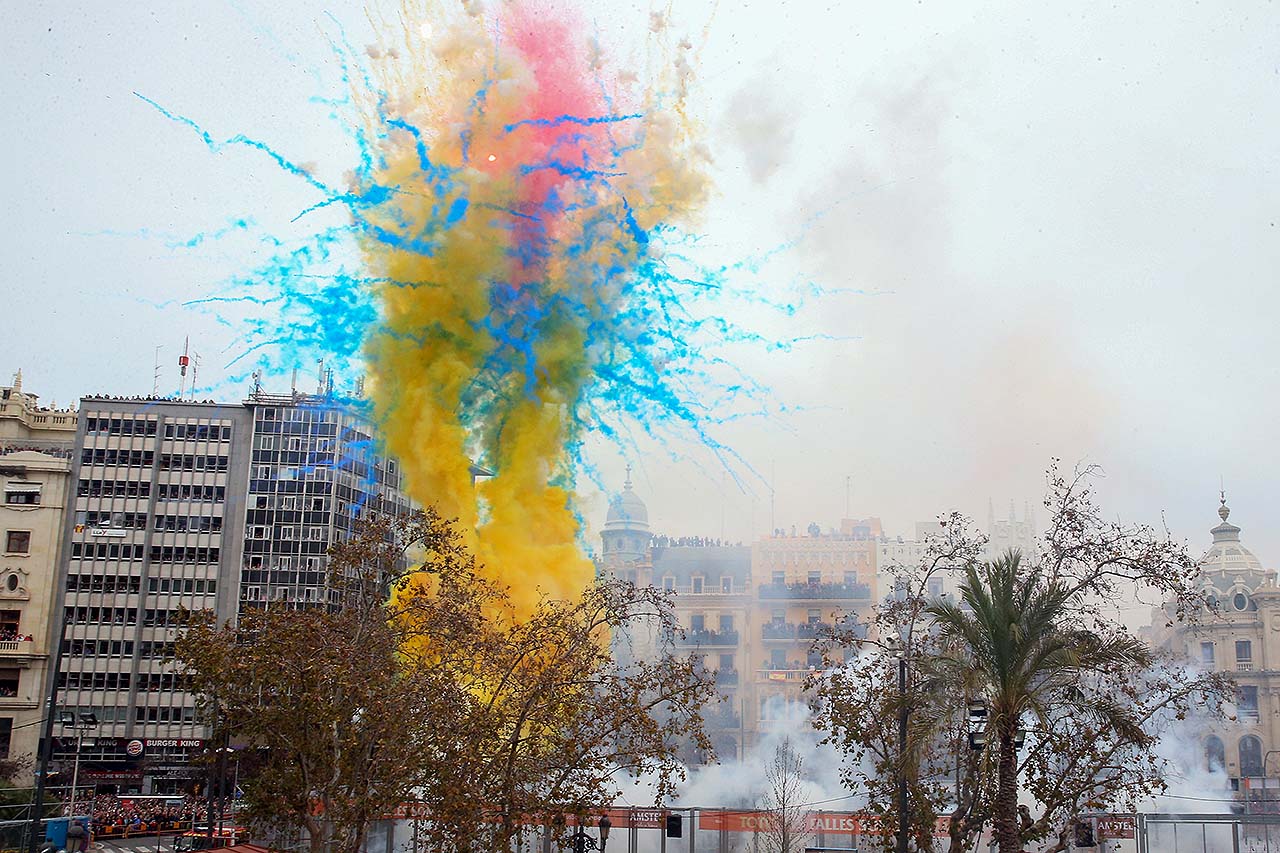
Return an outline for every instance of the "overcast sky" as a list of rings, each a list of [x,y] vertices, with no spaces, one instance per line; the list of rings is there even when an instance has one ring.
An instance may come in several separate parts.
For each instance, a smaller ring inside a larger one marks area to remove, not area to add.
[[[1049,457],[1102,465],[1104,505],[1123,518],[1167,524],[1199,550],[1208,544],[1221,476],[1245,540],[1271,568],[1280,560],[1278,416],[1280,219],[1280,13],[1274,3],[752,2],[681,0],[675,23],[702,44],[695,103],[714,154],[717,192],[700,228],[722,263],[792,240],[759,277],[780,289],[802,280],[863,293],[826,297],[782,326],[768,316],[742,318],[776,334],[833,334],[782,357],[741,356],[796,414],[733,424],[723,435],[774,487],[776,525],[836,524],[845,511],[848,477],[854,516],[879,515],[893,533],[954,507],[985,520],[988,497],[1005,514],[1010,500],[1039,502]],[[237,350],[236,332],[180,304],[211,292],[255,257],[251,241],[209,241],[189,250],[171,246],[246,215],[281,235],[315,195],[251,150],[215,154],[133,95],[135,90],[227,136],[243,131],[337,175],[351,162],[346,140],[317,99],[341,93],[332,46],[338,20],[356,46],[370,39],[361,4],[258,3],[0,3],[0,89],[8,112],[0,142],[6,177],[0,236],[5,265],[0,371],[24,370],[28,389],[64,404],[84,393],[149,394],[157,345],[169,389],[183,336],[191,333],[212,383]],[[746,539],[770,526],[769,488],[746,494],[713,467],[655,452],[637,460],[637,483],[659,531]],[[586,12],[623,66],[640,54],[650,11],[643,4],[590,1]],[[608,478],[621,481],[624,454],[597,446],[593,456]],[[587,495],[590,519],[604,512],[600,495]],[[239,400],[245,389],[225,386],[217,396]]]

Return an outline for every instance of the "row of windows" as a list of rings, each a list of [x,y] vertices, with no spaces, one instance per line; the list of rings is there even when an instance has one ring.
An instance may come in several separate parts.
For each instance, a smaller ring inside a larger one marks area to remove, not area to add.
[[[66,592],[117,593],[140,593],[141,577],[136,575],[106,575],[81,573],[68,575]],[[191,594],[199,595],[216,593],[216,581],[212,579],[172,578],[159,578],[153,577],[148,579],[147,587],[149,592]]]
[[[83,497],[149,497],[151,490],[151,482],[108,480],[98,480],[80,479],[78,486],[78,496]]]
[[[149,592],[192,594],[200,595],[216,593],[216,579],[168,578],[153,578],[148,578],[148,588]]]
[[[166,423],[164,433],[165,438],[184,440],[212,440],[229,441],[231,437],[231,427],[203,424]]]
[[[1237,664],[1252,664],[1252,643],[1248,640],[1236,640],[1235,645],[1235,658]],[[1211,667],[1215,665],[1215,644],[1211,641],[1200,642],[1201,660],[1204,665]]]
[[[140,467],[151,467],[154,462],[154,455],[153,451],[94,448],[85,448],[82,453],[82,465],[97,464]]]
[[[318,496],[310,498],[308,504],[308,498],[296,495],[282,495],[278,497],[263,495],[255,495],[253,499],[253,505],[256,509],[263,510],[275,508],[290,511],[305,510],[309,509],[314,512],[323,512],[326,508],[326,498]]]
[[[137,707],[135,711],[135,721],[139,723],[156,722],[193,723],[197,717],[194,707],[166,707]]]
[[[314,556],[300,557],[298,559],[298,568],[307,571],[318,571],[321,566],[321,558]],[[294,558],[290,556],[280,556],[275,561],[274,568],[282,570],[291,570],[294,565]],[[260,569],[264,567],[264,557],[256,555],[247,557],[247,567],[251,569]]]
[[[690,590],[692,594],[702,594],[709,591],[703,576],[695,576],[690,579]],[[722,575],[719,579],[719,592],[731,595],[734,591],[734,577],[729,575]],[[662,578],[662,588],[666,591],[676,591],[677,587],[675,575],[667,575]]]
[[[225,501],[225,486],[181,484],[159,484],[158,498],[162,500],[177,500],[210,501],[221,502]]]
[[[145,546],[140,544],[126,544],[95,542],[72,542],[71,547],[71,555],[72,559],[125,560],[142,560],[145,554]]]
[[[135,648],[135,641],[76,639],[66,639],[62,643],[63,654],[76,657],[112,657],[133,656]],[[168,641],[141,641],[138,645],[138,650],[142,658],[168,659],[173,657],[175,643]]]
[[[126,690],[130,688],[131,678],[130,673],[102,672],[64,672],[59,675],[59,688],[80,689],[112,690],[121,689]]]
[[[135,529],[145,529],[147,521],[147,513],[141,512],[82,511],[77,513],[76,523],[94,528],[107,527]]]
[[[66,592],[123,593],[140,593],[141,576],[131,575],[68,574],[66,584]]]
[[[158,424],[156,420],[148,419],[136,419],[118,416],[91,416],[86,419],[86,432],[92,434],[127,435],[143,435],[152,436],[156,435]]]
[[[327,526],[312,526],[308,527],[285,525],[274,528],[274,536],[272,526],[250,526],[248,538],[253,539],[270,539],[287,541],[297,539],[305,539],[311,541],[323,541],[327,539],[328,531]]]
[[[221,532],[223,524],[223,518],[216,516],[193,516],[157,515],[155,519],[155,529],[162,531],[193,532]]]
[[[133,625],[137,623],[138,610],[134,608],[88,606],[66,607],[64,611],[65,619],[67,624],[93,624],[110,623],[120,625]]]
[[[161,470],[205,471],[227,471],[229,456],[219,455],[163,454],[160,463]]]
[[[290,587],[279,587],[267,590],[267,595],[259,586],[245,586],[241,600],[253,602],[269,600],[274,601],[292,601],[315,602],[322,601],[326,598],[323,589],[309,587],[300,590]],[[331,600],[336,599],[338,592],[330,591],[329,596]]]
[[[214,547],[152,546],[151,551],[151,559],[156,562],[171,563],[202,563],[217,564],[220,559],[220,548]]]

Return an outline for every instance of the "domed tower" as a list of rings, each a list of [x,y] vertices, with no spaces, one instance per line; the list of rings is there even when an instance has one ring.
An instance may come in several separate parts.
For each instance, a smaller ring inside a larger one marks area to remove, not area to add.
[[[1213,543],[1199,562],[1204,581],[1226,611],[1254,611],[1258,608],[1252,596],[1264,584],[1273,578],[1273,573],[1266,571],[1258,558],[1241,543],[1241,528],[1227,521],[1231,512],[1223,494],[1218,512],[1220,523],[1212,529]]]
[[[646,505],[633,489],[629,465],[623,491],[611,501],[606,522],[601,534],[603,542],[603,558],[605,563],[614,566],[637,562],[644,558],[652,535],[649,525]]]

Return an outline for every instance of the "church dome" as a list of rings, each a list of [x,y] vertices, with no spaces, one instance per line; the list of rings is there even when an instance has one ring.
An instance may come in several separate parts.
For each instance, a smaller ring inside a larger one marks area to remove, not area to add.
[[[630,531],[649,532],[647,506],[633,489],[629,472],[622,492],[613,498],[610,503],[604,531]]]
[[[1218,513],[1222,522],[1211,530],[1215,541],[1200,561],[1202,571],[1238,575],[1244,573],[1264,574],[1264,569],[1260,560],[1248,549],[1241,544],[1240,537],[1241,528],[1228,522],[1230,511],[1223,497]]]

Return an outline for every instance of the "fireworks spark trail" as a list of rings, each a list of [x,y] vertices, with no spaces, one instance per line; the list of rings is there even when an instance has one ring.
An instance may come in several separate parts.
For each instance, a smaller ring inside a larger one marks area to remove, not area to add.
[[[470,5],[404,9],[395,19],[376,21],[383,41],[359,54],[341,36],[336,45],[360,120],[354,131],[360,151],[346,187],[332,187],[270,145],[240,134],[221,141],[194,121],[144,98],[165,116],[190,128],[213,151],[239,145],[259,150],[323,196],[298,218],[332,206],[346,209],[349,219],[279,253],[224,297],[270,309],[248,314],[243,357],[278,369],[271,352],[320,354],[331,367],[367,366],[372,410],[388,452],[400,459],[411,496],[461,520],[483,565],[510,587],[517,607],[527,609],[541,596],[575,598],[594,570],[580,548],[573,490],[588,430],[624,443],[631,430],[691,437],[728,465],[743,467],[713,430],[765,392],[719,351],[732,343],[787,349],[801,339],[773,341],[740,329],[724,312],[726,302],[754,299],[730,284],[735,267],[703,270],[687,257],[698,212],[709,192],[706,155],[684,102],[692,74],[688,41],[667,49],[662,74],[637,87],[627,69],[613,69],[574,14],[542,5],[511,1],[489,18]],[[472,459],[497,473],[473,486]],[[343,260],[338,247],[355,244],[359,262]],[[771,303],[774,310],[794,312],[792,304]]]

